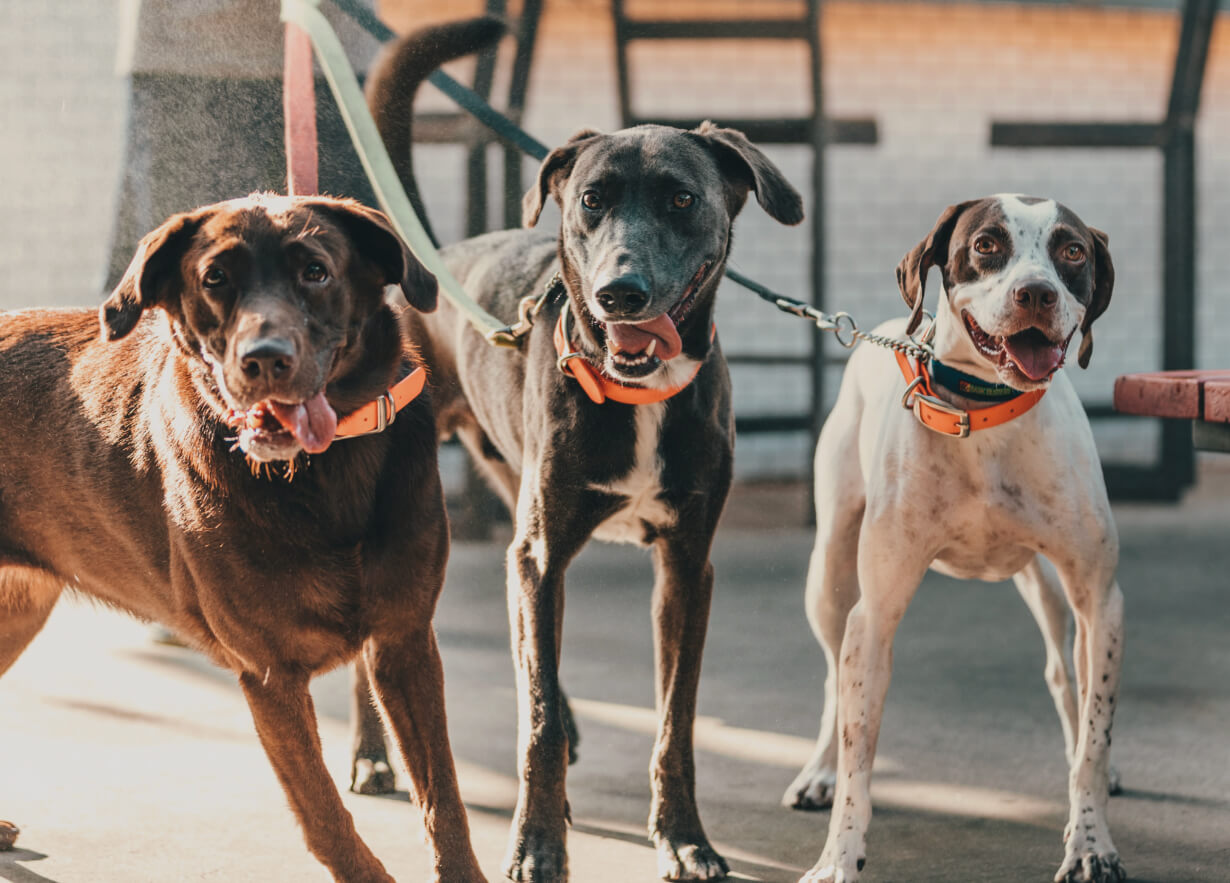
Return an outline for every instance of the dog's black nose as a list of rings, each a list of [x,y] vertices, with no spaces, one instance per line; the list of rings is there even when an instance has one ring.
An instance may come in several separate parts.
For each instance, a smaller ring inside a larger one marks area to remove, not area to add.
[[[1020,308],[1030,311],[1053,308],[1058,301],[1058,293],[1050,282],[1040,279],[1022,281],[1013,291],[1013,300]]]
[[[642,310],[649,301],[649,283],[641,274],[631,273],[611,279],[595,292],[598,302],[609,314],[616,316],[633,315]]]
[[[242,371],[249,380],[279,380],[293,373],[296,362],[295,347],[289,340],[282,338],[258,338],[242,345],[239,354]]]

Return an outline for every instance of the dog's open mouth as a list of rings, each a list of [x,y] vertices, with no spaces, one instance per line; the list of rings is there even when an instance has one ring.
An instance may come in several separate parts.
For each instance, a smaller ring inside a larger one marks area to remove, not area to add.
[[[338,420],[336,412],[328,402],[323,390],[307,400],[291,404],[269,399],[258,403],[245,411],[231,411],[227,417],[228,424],[239,430],[239,442],[244,451],[259,457],[266,450],[282,450],[295,447],[310,453],[321,453],[329,447],[336,434]]]
[[[1036,382],[1047,380],[1063,365],[1069,339],[1055,342],[1037,327],[1031,327],[1008,336],[991,335],[982,329],[967,311],[962,311],[962,316],[970,338],[981,354],[997,362],[1001,369],[1014,369],[1026,379]]]
[[[652,319],[637,323],[607,323],[605,327],[610,359],[613,365],[623,373],[643,376],[649,374],[661,363],[677,357],[684,347],[677,327],[690,313],[695,303],[696,294],[711,265],[706,261],[696,272],[679,300],[671,309]]]

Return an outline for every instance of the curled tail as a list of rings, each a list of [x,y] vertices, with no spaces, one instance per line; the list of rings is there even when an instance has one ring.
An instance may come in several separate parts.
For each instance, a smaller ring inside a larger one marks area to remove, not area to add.
[[[497,42],[506,32],[506,25],[496,17],[484,16],[423,28],[388,43],[373,65],[366,84],[367,103],[399,177],[413,207],[434,245],[439,244],[427,219],[415,179],[411,154],[413,101],[418,87],[433,71],[446,62],[480,50]]]

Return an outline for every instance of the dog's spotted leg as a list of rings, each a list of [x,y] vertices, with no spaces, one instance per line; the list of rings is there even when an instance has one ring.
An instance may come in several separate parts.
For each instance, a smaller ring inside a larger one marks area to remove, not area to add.
[[[835,789],[838,748],[837,725],[839,698],[838,671],[847,616],[859,596],[857,569],[858,533],[864,507],[862,481],[857,470],[843,469],[833,462],[833,456],[845,454],[833,441],[834,423],[826,425],[817,454],[817,536],[808,571],[805,598],[808,620],[825,656],[824,704],[816,747],[811,757],[783,794],[783,806],[804,810],[824,809],[832,804]]]
[[[428,622],[399,622],[388,620],[385,627],[366,643],[364,658],[374,693],[400,749],[412,782],[411,797],[422,810],[428,843],[433,852],[433,880],[442,883],[480,883],[485,880],[472,850],[466,813],[461,797],[447,733],[442,666],[434,631]]]
[[[1096,573],[1063,573],[1065,588],[1076,615],[1076,635],[1074,659],[1078,682],[1079,718],[1075,754],[1069,780],[1070,815],[1065,831],[1065,858],[1054,879],[1059,883],[1116,883],[1127,878],[1110,835],[1106,815],[1109,790],[1109,758],[1113,717],[1117,698],[1123,647],[1123,596],[1112,575]]]
[[[695,768],[692,742],[699,676],[713,585],[713,568],[707,557],[710,535],[689,534],[685,537],[671,535],[655,544],[653,551],[656,576],[653,601],[654,634],[658,676],[656,693],[659,727],[650,767],[653,796],[648,829],[657,850],[659,876],[669,880],[715,880],[726,876],[729,870],[726,861],[711,847],[703,829],[695,799]]]
[[[393,879],[360,838],[323,761],[316,716],[308,686],[308,675],[302,671],[272,670],[258,675],[247,671],[240,675],[240,683],[249,704],[260,740],[300,822],[308,848],[331,872],[337,880],[349,883],[392,883]]]
[[[389,762],[384,734],[384,725],[376,707],[365,665],[360,661],[353,665],[350,721],[352,730],[352,763],[350,783],[350,790],[355,793],[373,795],[392,793],[396,788],[395,775]]]
[[[1044,639],[1046,653],[1045,679],[1055,704],[1063,731],[1066,757],[1070,766],[1074,757],[1078,715],[1075,691],[1070,679],[1063,647],[1066,641],[1068,609],[1059,578],[1050,562],[1039,556],[1013,577],[1013,581],[1036,621]]]
[[[816,865],[801,879],[801,883],[849,883],[857,879],[865,861],[865,834],[871,818],[870,781],[885,698],[891,677],[892,644],[897,627],[925,572],[928,561],[902,561],[895,557],[875,554],[900,533],[900,526],[891,516],[863,525],[859,542],[858,574],[862,595],[848,614],[838,670],[839,703],[837,717],[839,743],[836,787],[826,844]]]
[[[1014,577],[1014,583],[1033,615],[1043,636],[1046,652],[1045,679],[1055,704],[1063,732],[1066,757],[1070,768],[1075,755],[1075,741],[1079,723],[1076,690],[1071,678],[1064,648],[1069,620],[1069,609],[1060,579],[1052,564],[1043,557],[1039,556]],[[1120,776],[1112,764],[1109,768],[1109,792],[1113,795],[1121,791]]]

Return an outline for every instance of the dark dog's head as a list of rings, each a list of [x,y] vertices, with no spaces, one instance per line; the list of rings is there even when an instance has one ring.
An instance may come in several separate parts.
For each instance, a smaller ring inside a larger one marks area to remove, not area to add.
[[[560,249],[563,276],[572,297],[584,348],[601,351],[602,369],[614,379],[647,385],[671,386],[692,370],[675,357],[701,358],[706,351],[715,291],[730,248],[732,222],[752,191],[766,212],[782,223],[797,224],[803,219],[801,198],[767,157],[739,132],[705,123],[692,132],[648,124],[606,135],[585,129],[548,155],[523,203],[525,224],[534,225],[549,195],[560,204],[562,219]]]
[[[1092,352],[1091,324],[1108,307],[1115,277],[1106,234],[1085,225],[1077,215],[1057,201],[1005,194],[952,205],[942,214],[931,233],[902,260],[896,272],[904,299],[915,309],[910,328],[916,327],[923,300],[926,273],[931,266],[940,266],[946,298],[941,326],[950,329],[953,344],[974,363],[988,367],[1003,383],[1024,391],[1045,386],[1064,362],[1070,341],[1079,328],[1083,336],[1077,361],[1086,368]]]
[[[337,407],[352,408],[361,403],[352,399],[368,375],[380,388],[361,391],[368,399],[380,391],[402,356],[396,324],[382,297],[386,284],[399,284],[411,305],[428,311],[436,305],[436,280],[406,249],[383,215],[352,200],[254,195],[174,216],[143,239],[123,279],[99,311],[104,336],[118,340],[133,330],[144,311],[156,306],[168,314],[178,343],[208,368],[246,455],[257,462],[293,460],[301,450],[313,453],[326,450],[336,433]]]

